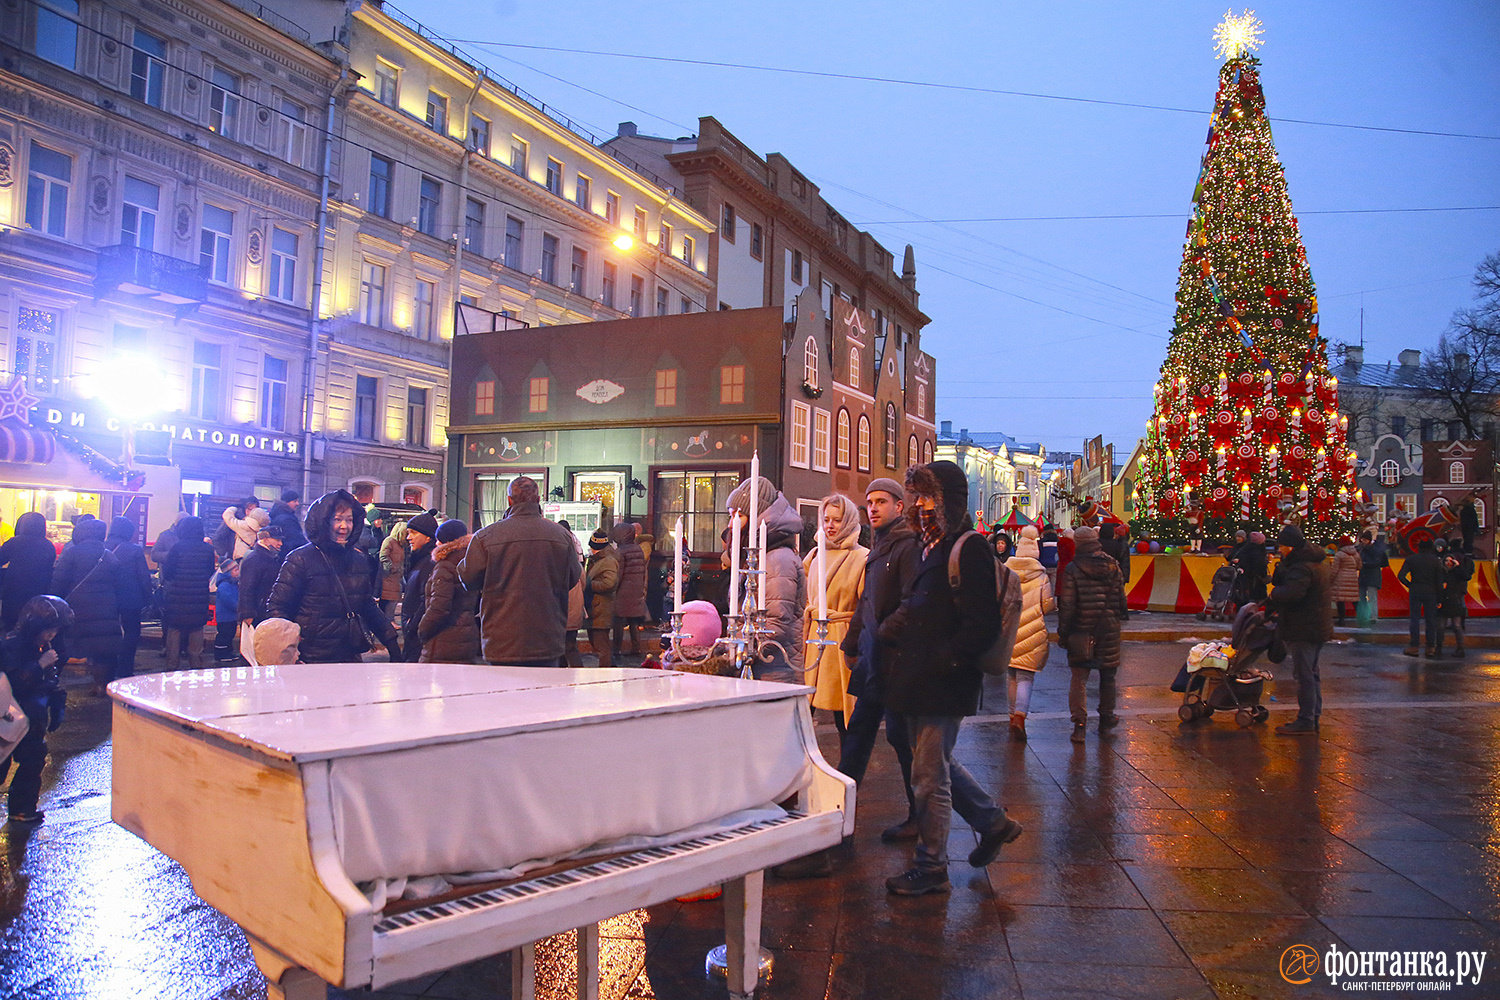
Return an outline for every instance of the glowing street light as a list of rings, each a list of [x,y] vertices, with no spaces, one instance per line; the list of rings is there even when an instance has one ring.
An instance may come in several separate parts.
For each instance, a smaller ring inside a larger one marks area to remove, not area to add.
[[[618,249],[622,251],[627,251],[633,248],[634,240],[632,236],[626,233],[620,233],[613,241],[613,245]]]

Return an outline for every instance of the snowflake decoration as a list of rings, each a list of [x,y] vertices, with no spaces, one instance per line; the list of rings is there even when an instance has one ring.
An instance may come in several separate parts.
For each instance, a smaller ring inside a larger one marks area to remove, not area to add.
[[[1229,60],[1248,54],[1262,44],[1260,37],[1262,30],[1260,21],[1254,17],[1254,12],[1246,9],[1237,17],[1227,10],[1224,19],[1215,29],[1214,36],[1216,43],[1215,51],[1217,55]]]

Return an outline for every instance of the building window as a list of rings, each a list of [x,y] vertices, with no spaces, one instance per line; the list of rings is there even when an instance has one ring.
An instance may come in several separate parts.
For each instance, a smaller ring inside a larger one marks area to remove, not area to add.
[[[1391,418],[1391,433],[1399,437],[1405,438],[1406,430],[1406,420],[1405,416],[1395,416]]]
[[[545,180],[545,186],[548,191],[560,197],[563,180],[563,164],[555,159],[548,157]]]
[[[394,170],[393,160],[377,155],[371,155],[371,161],[367,210],[380,216],[389,218],[391,209],[391,193]]]
[[[911,435],[908,442],[907,457],[907,466],[912,467],[919,464],[920,454],[918,441],[915,435]]]
[[[1375,494],[1371,496],[1371,502],[1374,507],[1374,520],[1376,524],[1382,524],[1387,520],[1386,503],[1386,498],[1385,494]]]
[[[33,229],[59,237],[66,236],[67,205],[71,182],[71,157],[32,141],[30,148],[26,211],[26,224]]]
[[[1391,487],[1398,484],[1401,478],[1400,465],[1396,460],[1385,460],[1380,467],[1380,479],[1383,486]]]
[[[819,352],[815,337],[810,336],[805,340],[804,351],[804,381],[811,389],[817,389],[819,385],[818,371]]]
[[[507,216],[503,264],[510,268],[520,270],[522,266],[522,258],[524,246],[524,222],[512,216]]]
[[[277,228],[273,228],[271,242],[270,269],[268,291],[270,297],[287,302],[294,302],[297,296],[296,273],[299,240],[296,234]]]
[[[575,203],[586,211],[592,212],[591,179],[579,173],[575,180]]]
[[[18,311],[13,372],[17,375],[26,377],[37,391],[49,395],[56,391],[56,376],[60,358],[60,318],[59,313],[44,309],[22,306]]]
[[[849,468],[851,452],[851,423],[849,414],[846,409],[841,408],[838,414],[836,426],[836,464],[842,468]]]
[[[925,418],[927,410],[926,407],[926,384],[919,381],[917,388],[917,416]]]
[[[219,420],[222,394],[222,349],[220,345],[194,340],[190,398],[190,416],[214,423]]]
[[[860,371],[861,357],[861,353],[858,347],[851,347],[849,353],[849,384],[852,388],[859,389],[861,385],[861,375]]]
[[[811,415],[811,407],[804,402],[793,400],[791,410],[790,447],[789,463],[793,466],[804,469],[809,467],[809,435]]]
[[[124,183],[121,236],[121,243],[149,250],[154,250],[155,240],[154,235],[160,200],[160,186],[126,175]]]
[[[1483,500],[1477,498],[1472,501],[1477,520],[1477,524],[1480,529],[1486,528],[1485,513],[1485,504]]]
[[[209,129],[231,140],[238,138],[238,121],[240,81],[238,77],[215,66],[211,75]]]
[[[131,66],[130,94],[134,98],[157,108],[162,108],[166,62],[166,46],[164,41],[136,27],[133,33],[133,48]]]
[[[428,389],[421,387],[408,387],[406,444],[413,447],[426,447],[428,443],[427,426]]]
[[[684,549],[691,553],[718,553],[722,546],[720,539],[728,524],[727,498],[741,478],[740,472],[704,471],[673,471],[657,473],[655,485],[655,501],[652,509],[655,513],[657,536],[669,544],[678,516],[684,520]]]
[[[37,4],[35,44],[34,51],[40,58],[70,70],[76,68],[77,42],[79,7],[77,0],[40,0]]]
[[[469,148],[486,157],[490,157],[490,137],[491,129],[490,122],[476,114],[471,114],[469,124]]]
[[[267,429],[284,432],[286,425],[286,410],[289,364],[287,360],[266,355],[263,360],[263,366],[261,388],[261,426]]]
[[[529,145],[517,136],[511,135],[509,165],[512,171],[524,177],[527,171]]]
[[[465,234],[466,244],[469,252],[481,257],[486,256],[484,242],[485,216],[485,204],[473,198],[467,198],[465,209]]]
[[[585,295],[588,252],[576,246],[572,250],[572,255],[570,271],[570,290],[574,293],[581,296]]]
[[[722,205],[720,235],[725,241],[731,244],[735,242],[736,222],[735,208],[727,202]]]
[[[638,241],[645,241],[648,223],[647,212],[644,208],[636,207],[634,211],[633,231],[635,236]]]
[[[447,128],[448,100],[446,96],[435,91],[429,90],[426,105],[425,120],[429,127],[440,134],[446,134]]]
[[[744,400],[745,376],[745,365],[728,365],[720,367],[720,404],[742,404]]]
[[[656,291],[656,316],[664,316],[668,314],[669,292],[664,288],[658,287]]]
[[[633,317],[639,317],[643,315],[644,280],[641,276],[632,275],[630,283],[629,304],[629,315]]]
[[[418,278],[415,283],[414,292],[413,333],[424,339],[431,340],[435,338],[435,316],[436,282]]]
[[[476,381],[475,390],[474,415],[478,416],[483,415],[494,415],[494,400],[495,382],[491,380]]]
[[[549,379],[545,377],[534,377],[529,380],[529,413],[545,413],[548,408],[548,397]]]
[[[1461,421],[1454,420],[1447,423],[1447,439],[1450,441],[1457,441],[1462,439],[1463,435],[1463,425]]]
[[[804,265],[803,254],[799,249],[792,252],[792,280],[799,285],[803,283],[804,279]]]
[[[682,243],[682,260],[690,266],[695,267],[695,242],[692,237],[684,236]]]
[[[860,472],[871,472],[871,424],[868,416],[862,413],[858,421],[857,438],[857,467]]]
[[[1449,467],[1449,480],[1450,484],[1461,484],[1465,482],[1465,470],[1462,461],[1453,461]]]
[[[208,269],[210,280],[226,284],[230,279],[229,266],[230,243],[233,232],[234,213],[210,204],[204,204],[202,211],[202,227],[200,241],[200,263]]]
[[[757,223],[751,223],[751,230],[750,254],[755,260],[763,260],[763,231],[761,225]]]
[[[376,83],[375,94],[380,103],[389,107],[397,107],[399,95],[399,70],[395,67],[382,61],[377,61],[375,71]]]
[[[355,389],[355,435],[358,439],[373,441],[377,439],[378,420],[378,380],[373,376],[357,375]]]
[[[680,300],[680,312],[684,314],[691,312],[692,303],[691,300],[684,296]]]
[[[887,468],[893,469],[897,467],[897,427],[896,410],[893,403],[888,403],[885,416],[885,437],[884,462]]]
[[[670,254],[673,243],[673,231],[672,226],[662,221],[659,229],[658,248],[660,252]]]
[[[678,373],[677,369],[658,369],[655,373],[655,406],[660,407],[675,407],[677,403],[677,381]]]
[[[607,261],[603,263],[601,286],[601,301],[604,306],[611,309],[615,309],[615,293],[617,281],[617,265]]]
[[[293,165],[300,166],[304,165],[309,129],[305,121],[305,114],[302,107],[284,98],[280,103],[281,118],[278,124],[277,146],[283,158]]]
[[[620,219],[620,198],[618,194],[611,191],[606,193],[605,208],[605,219],[609,224],[618,226]]]
[[[1395,513],[1410,516],[1416,513],[1416,494],[1408,493],[1400,493],[1393,496]]]
[[[385,291],[387,271],[386,266],[366,260],[363,265],[360,302],[360,317],[362,322],[368,325],[378,327],[383,325],[385,313]]]
[[[556,285],[557,260],[559,247],[558,238],[550,234],[543,233],[540,276],[542,280],[550,284]]]
[[[1420,441],[1423,443],[1436,440],[1435,434],[1436,424],[1436,420],[1429,418],[1425,418],[1420,421],[1420,429],[1419,433]],[[1351,427],[1351,432],[1355,429]]]
[[[132,354],[142,354],[146,351],[148,344],[148,331],[144,328],[121,323],[114,323],[113,346],[116,353],[125,355]]]
[[[439,219],[439,209],[441,200],[442,184],[433,178],[422,176],[420,184],[418,226],[419,231],[431,236],[436,236]]]
[[[933,462],[934,458],[934,448],[933,444],[930,440],[924,442],[922,448],[923,462],[929,464]]]
[[[825,472],[829,471],[831,426],[831,415],[829,411],[819,408],[813,408],[812,466],[815,471]]]

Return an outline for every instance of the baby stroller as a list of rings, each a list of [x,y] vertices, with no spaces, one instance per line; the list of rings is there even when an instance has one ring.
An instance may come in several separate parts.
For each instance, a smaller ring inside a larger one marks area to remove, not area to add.
[[[1234,621],[1231,640],[1227,643],[1221,640],[1198,644],[1193,647],[1173,689],[1185,695],[1177,714],[1184,723],[1212,717],[1215,711],[1234,711],[1237,725],[1244,728],[1267,719],[1270,712],[1260,703],[1265,681],[1273,679],[1272,673],[1253,665],[1255,658],[1270,646],[1274,637],[1275,626],[1262,605],[1248,604],[1241,608]]]
[[[1229,607],[1241,569],[1233,565],[1226,565],[1217,569],[1211,581],[1210,592],[1203,611],[1197,614],[1198,620],[1206,620],[1211,617],[1215,621],[1225,621],[1230,613]]]

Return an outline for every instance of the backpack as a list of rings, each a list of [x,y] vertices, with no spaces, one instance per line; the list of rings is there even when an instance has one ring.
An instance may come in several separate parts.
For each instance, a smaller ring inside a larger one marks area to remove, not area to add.
[[[992,556],[995,572],[995,582],[1001,614],[1001,627],[995,641],[978,656],[977,663],[984,674],[1001,677],[1007,673],[1017,636],[1022,610],[1021,588],[1014,580],[1015,574],[998,559]],[[970,530],[960,535],[951,548],[948,560],[948,575],[951,588],[956,592],[960,584],[959,560],[963,545],[971,537],[978,537],[984,541],[977,531]],[[993,549],[985,542],[985,549],[993,554]]]
[[[222,523],[212,537],[212,546],[219,560],[232,556],[238,536],[234,530],[226,523]]]

